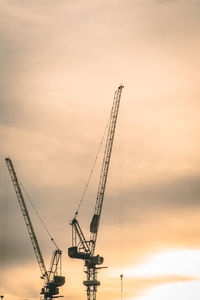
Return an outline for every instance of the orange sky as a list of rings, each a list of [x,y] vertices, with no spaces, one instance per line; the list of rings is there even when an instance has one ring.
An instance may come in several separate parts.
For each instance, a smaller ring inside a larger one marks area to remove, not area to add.
[[[77,300],[86,298],[83,284],[83,262],[71,260],[67,257],[67,249],[71,244],[71,229],[69,224],[77,207],[99,145],[110,111],[114,92],[121,82],[124,86],[106,193],[97,248],[97,253],[102,255],[108,268],[100,272],[101,287],[98,292],[98,299],[120,299],[120,273],[124,272],[124,300],[150,300],[165,299],[178,300],[199,299],[200,291],[199,272],[200,228],[199,185],[200,145],[198,137],[200,126],[199,114],[200,108],[199,96],[200,44],[200,4],[198,0],[176,0],[96,1],[47,0],[43,1],[1,0],[0,21],[0,75],[1,79],[0,114],[0,162],[1,202],[0,210],[2,223],[7,219],[6,265],[1,262],[1,268],[5,271],[1,277],[1,287],[6,299],[12,300],[27,299],[38,300],[41,283],[39,270],[6,168],[4,158],[10,156],[28,193],[63,252],[63,270],[67,278],[65,287],[61,288],[64,299]],[[88,234],[90,220],[93,212],[100,168],[100,161],[80,212],[79,220],[84,230]],[[32,210],[31,215],[45,259],[48,265],[53,249]],[[179,267],[188,262],[184,271]],[[182,260],[176,265],[178,256]],[[5,199],[8,205],[6,214]],[[168,252],[171,259],[166,259]]]

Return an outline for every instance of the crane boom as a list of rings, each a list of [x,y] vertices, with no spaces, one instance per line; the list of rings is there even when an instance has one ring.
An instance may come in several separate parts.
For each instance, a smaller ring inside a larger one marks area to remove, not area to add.
[[[39,245],[37,240],[36,235],[34,231],[30,217],[26,206],[24,199],[16,173],[14,169],[13,164],[10,158],[5,158],[7,165],[13,184],[17,197],[23,216],[26,224],[27,228],[33,247],[39,266],[42,274],[42,276],[46,277],[47,276],[47,272]]]
[[[96,242],[99,226],[100,219],[103,203],[106,185],[108,174],[109,167],[112,150],[113,143],[118,114],[121,96],[123,85],[119,86],[115,93],[114,98],[113,104],[111,112],[109,127],[107,137],[102,167],[101,169],[100,178],[97,195],[95,209],[93,217],[90,226],[90,230],[91,234],[90,241],[92,241],[91,246],[91,252],[93,256],[95,250]]]

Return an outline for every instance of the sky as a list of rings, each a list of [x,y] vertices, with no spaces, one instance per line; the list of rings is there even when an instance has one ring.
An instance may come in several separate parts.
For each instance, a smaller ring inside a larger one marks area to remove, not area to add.
[[[200,0],[194,0],[84,0],[33,0],[0,0],[0,186],[0,233],[1,237],[0,252],[0,292],[9,300],[38,299],[42,283],[39,269],[5,163],[5,156],[11,158],[21,182],[55,240],[63,252],[63,273],[66,277],[66,285],[59,290],[65,299],[76,300],[86,299],[85,289],[81,283],[84,279],[83,262],[69,259],[66,251],[71,245],[71,228],[69,224],[77,208],[99,146],[111,109],[114,92],[120,84],[124,84],[119,114],[97,244],[96,253],[104,257],[106,269],[101,270],[98,275],[101,285],[98,289],[97,299],[121,300],[121,289],[120,274],[123,274],[123,300],[180,300],[200,299],[200,214],[199,187],[200,143],[198,137],[200,126],[200,88],[199,84],[200,56]],[[89,226],[94,209],[102,157],[103,148],[78,216],[79,221],[86,236],[89,232]],[[48,267],[54,248],[26,198],[32,220],[45,261]]]

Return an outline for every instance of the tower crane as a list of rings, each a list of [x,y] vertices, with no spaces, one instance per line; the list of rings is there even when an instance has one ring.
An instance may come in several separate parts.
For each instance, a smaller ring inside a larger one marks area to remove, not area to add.
[[[59,287],[64,285],[65,281],[65,277],[61,275],[61,259],[62,251],[56,246],[57,249],[53,252],[51,263],[49,272],[47,270],[43,258],[37,239],[28,211],[26,205],[20,185],[12,162],[10,158],[5,158],[6,162],[10,175],[17,197],[27,228],[32,244],[41,272],[42,276],[41,277],[44,281],[44,286],[41,291],[41,296],[42,294],[45,300],[50,300],[54,298],[64,297],[59,295]]]
[[[97,280],[97,274],[98,270],[104,268],[99,265],[103,265],[104,258],[99,255],[95,255],[95,250],[98,232],[104,197],[105,192],[108,173],[109,166],[114,138],[115,131],[121,96],[123,87],[121,84],[115,92],[114,97],[110,118],[108,130],[106,143],[100,177],[95,206],[94,214],[90,224],[90,237],[87,241],[81,228],[77,219],[77,213],[71,222],[72,228],[72,247],[68,248],[68,254],[70,258],[79,259],[84,260],[85,264],[85,271],[87,279],[82,283],[86,286],[87,296],[87,300],[96,300],[96,296],[97,288],[100,284],[100,281]]]

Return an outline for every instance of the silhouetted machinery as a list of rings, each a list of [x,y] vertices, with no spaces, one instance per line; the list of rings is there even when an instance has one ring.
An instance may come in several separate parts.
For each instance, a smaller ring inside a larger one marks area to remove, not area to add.
[[[5,158],[6,162],[18,200],[27,228],[32,244],[41,272],[42,276],[41,278],[44,280],[44,286],[41,291],[41,293],[45,300],[50,300],[54,298],[64,297],[59,295],[59,287],[63,286],[65,282],[65,277],[61,275],[61,261],[62,251],[57,248],[53,253],[49,272],[47,271],[42,255],[32,224],[26,205],[24,199],[18,179],[11,160],[10,158]],[[54,243],[56,246],[55,242]]]
[[[72,227],[72,246],[68,250],[68,254],[70,258],[81,259],[85,261],[85,271],[87,278],[83,283],[86,287],[88,300],[96,300],[96,296],[97,288],[100,284],[100,281],[97,280],[97,271],[103,267],[99,266],[103,264],[104,258],[98,255],[95,255],[95,249],[99,227],[99,225],[102,209],[103,202],[107,179],[109,166],[112,150],[113,143],[119,108],[122,90],[124,86],[120,85],[115,93],[114,98],[109,124],[106,143],[102,166],[100,175],[100,179],[98,189],[94,214],[92,220],[90,224],[90,239],[87,241],[77,220],[77,212],[71,223]]]

